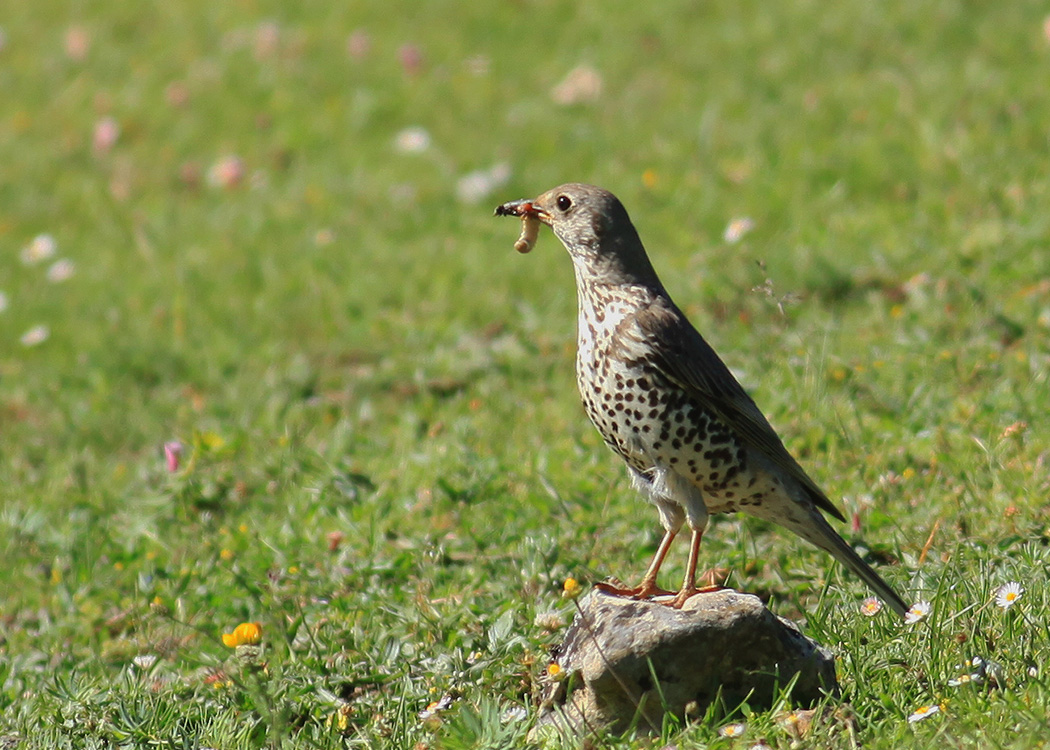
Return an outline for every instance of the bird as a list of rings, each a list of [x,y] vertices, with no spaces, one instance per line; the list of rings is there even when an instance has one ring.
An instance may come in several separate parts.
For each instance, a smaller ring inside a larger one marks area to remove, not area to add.
[[[846,518],[786,448],[766,417],[712,348],[674,302],[656,272],[626,209],[613,193],[592,185],[568,182],[531,199],[511,201],[496,207],[495,215],[520,217],[523,229],[515,248],[524,253],[532,250],[540,225],[548,225],[569,253],[574,269],[578,302],[576,378],[585,411],[607,445],[625,462],[633,486],[656,507],[664,534],[651,563],[637,587],[601,586],[605,591],[637,599],[656,599],[680,609],[691,596],[721,587],[713,582],[698,589],[696,575],[701,541],[711,513],[743,512],[786,528],[831,555],[858,576],[896,613],[904,618],[908,608],[893,588],[834,530],[822,513],[844,522]],[[676,593],[657,587],[658,572],[682,526],[688,526],[691,538],[684,581]]]

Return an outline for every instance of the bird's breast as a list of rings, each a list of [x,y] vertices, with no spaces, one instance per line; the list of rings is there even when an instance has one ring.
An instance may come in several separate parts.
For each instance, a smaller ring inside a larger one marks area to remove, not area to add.
[[[650,475],[658,469],[670,469],[700,488],[711,513],[732,510],[745,493],[746,459],[742,443],[713,411],[663,374],[651,348],[628,315],[620,316],[616,326],[603,325],[601,321],[586,321],[581,317],[576,366],[578,386],[586,413],[606,443],[634,469],[644,475]]]

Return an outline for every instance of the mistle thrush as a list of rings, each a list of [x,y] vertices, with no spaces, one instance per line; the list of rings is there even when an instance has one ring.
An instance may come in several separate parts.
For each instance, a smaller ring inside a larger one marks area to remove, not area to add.
[[[521,253],[530,251],[540,223],[550,226],[573,260],[578,298],[577,382],[587,414],[607,444],[626,462],[634,486],[656,505],[665,534],[638,588],[614,590],[640,599],[664,592],[656,586],[657,574],[673,540],[685,522],[692,532],[686,576],[671,605],[679,607],[697,591],[696,575],[699,547],[710,514],[742,511],[783,526],[832,555],[859,576],[900,616],[908,609],[896,593],[824,519],[821,510],[843,521],[843,515],[785,448],[776,432],[724,363],[674,304],[653,268],[635,229],[619,199],[605,190],[585,184],[565,184],[534,198],[499,205],[495,214],[522,218],[523,232],[515,246]]]

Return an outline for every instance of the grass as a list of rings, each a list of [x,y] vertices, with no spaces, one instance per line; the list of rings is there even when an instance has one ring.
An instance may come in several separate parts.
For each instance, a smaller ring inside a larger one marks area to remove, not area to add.
[[[739,375],[811,473],[859,522],[872,558],[908,599],[932,601],[933,614],[914,626],[857,615],[863,587],[797,539],[742,517],[717,518],[705,540],[705,562],[732,567],[739,587],[760,593],[838,654],[847,715],[835,700],[803,742],[808,747],[1032,747],[1045,745],[1047,686],[1048,449],[1050,283],[1047,279],[1048,177],[1045,7],[1035,3],[666,3],[620,10],[594,3],[418,3],[402,14],[383,4],[112,2],[102,6],[42,1],[4,13],[0,80],[0,444],[0,736],[15,747],[524,747],[541,673],[558,634],[537,624],[572,616],[561,583],[640,575],[660,536],[655,512],[639,502],[580,410],[572,377],[575,302],[568,259],[548,232],[527,259],[510,250],[519,227],[490,217],[493,205],[578,179],[612,188],[625,202],[671,292]],[[776,715],[743,708],[745,739],[720,738],[721,715],[666,730],[662,741],[722,748],[792,742]],[[550,93],[577,66],[591,66],[603,82],[598,98],[558,105]],[[1002,665],[999,684],[948,686],[974,655]],[[469,201],[463,177],[503,163],[510,178]],[[258,620],[262,646],[227,649],[220,634]],[[39,234],[54,238],[55,257],[33,264],[19,257]],[[997,586],[1013,579],[1027,590],[1006,612],[991,603]],[[735,244],[722,239],[728,222],[749,216],[755,228]],[[430,143],[417,152],[397,147],[407,128],[423,128]],[[168,472],[161,446],[175,440],[185,446],[179,471]],[[656,747],[648,740],[603,738],[598,747]],[[682,574],[684,546],[667,561],[666,584]],[[75,263],[72,278],[48,280],[58,258]],[[943,708],[920,723],[906,720],[922,704]],[[451,704],[426,719],[419,712],[448,695]]]

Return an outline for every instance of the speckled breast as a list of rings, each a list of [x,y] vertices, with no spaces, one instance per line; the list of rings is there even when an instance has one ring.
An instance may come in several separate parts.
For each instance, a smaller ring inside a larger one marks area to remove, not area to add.
[[[586,412],[606,443],[635,470],[647,475],[657,466],[669,467],[692,481],[703,493],[710,512],[732,512],[740,503],[749,504],[755,487],[754,478],[747,476],[747,453],[745,447],[715,415],[675,384],[669,381],[643,356],[622,356],[622,347],[612,345],[611,337],[594,337],[579,342],[577,361],[577,381]]]

